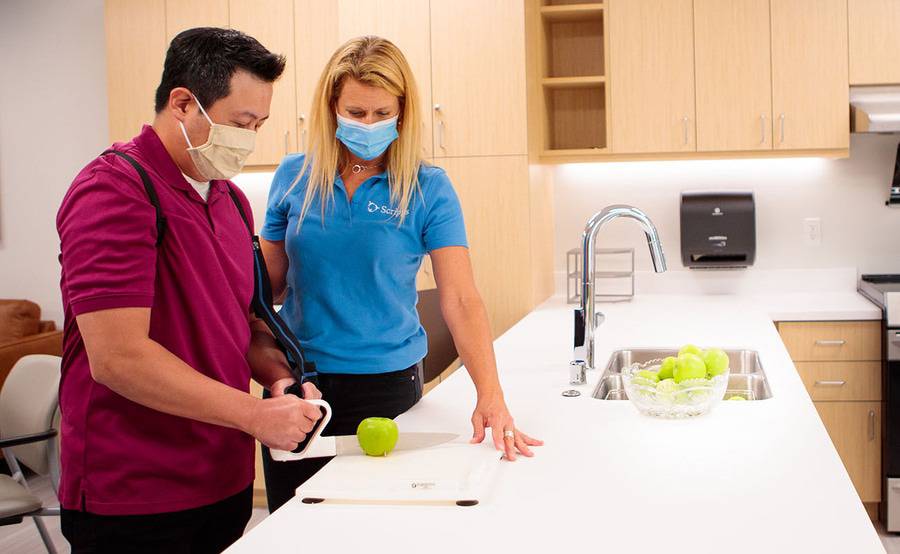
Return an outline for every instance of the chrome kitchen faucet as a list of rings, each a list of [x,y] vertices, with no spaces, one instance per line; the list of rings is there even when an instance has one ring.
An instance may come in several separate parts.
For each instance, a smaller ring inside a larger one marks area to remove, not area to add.
[[[656,228],[647,215],[639,209],[626,205],[611,205],[596,213],[587,223],[582,236],[582,279],[581,306],[574,310],[574,359],[570,364],[570,384],[584,384],[586,380],[585,369],[594,369],[595,365],[594,335],[597,327],[605,320],[603,314],[595,311],[594,283],[595,275],[595,260],[594,255],[596,234],[604,224],[619,217],[626,217],[636,220],[642,227],[646,235],[655,272],[660,273],[666,271],[666,264],[664,255]]]

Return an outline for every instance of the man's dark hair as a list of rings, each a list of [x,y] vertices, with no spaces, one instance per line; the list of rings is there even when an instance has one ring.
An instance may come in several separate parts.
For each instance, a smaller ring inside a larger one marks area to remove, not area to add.
[[[208,27],[188,29],[180,33],[172,40],[167,52],[161,81],[155,96],[155,109],[158,114],[166,106],[172,89],[179,87],[188,88],[205,108],[209,109],[213,103],[229,94],[231,77],[239,69],[245,70],[263,81],[272,82],[279,78],[285,68],[285,57],[269,51],[254,38],[236,30]]]

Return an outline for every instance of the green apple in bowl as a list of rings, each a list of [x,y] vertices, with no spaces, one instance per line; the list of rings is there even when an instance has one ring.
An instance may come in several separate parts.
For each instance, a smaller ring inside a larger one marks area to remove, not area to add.
[[[682,347],[678,352],[678,357],[682,356],[682,355],[687,353],[696,355],[701,356],[703,352],[701,348],[693,344],[687,344]]]
[[[655,383],[660,380],[657,372],[647,369],[638,371],[637,376],[647,379]]]
[[[729,359],[727,355],[723,350],[716,348],[711,348],[704,351],[701,357],[706,367],[707,376],[711,378],[724,373],[729,369]]]
[[[676,366],[677,360],[675,357],[669,356],[664,359],[657,374],[659,382],[660,381],[673,378],[675,366]]]
[[[670,404],[674,402],[676,393],[680,390],[677,384],[673,379],[670,378],[659,381],[656,386],[656,398],[657,402],[665,404]]]
[[[698,379],[702,379],[706,378],[707,372],[706,366],[700,356],[690,353],[685,353],[678,356],[673,375],[675,383],[680,383],[687,380]]]

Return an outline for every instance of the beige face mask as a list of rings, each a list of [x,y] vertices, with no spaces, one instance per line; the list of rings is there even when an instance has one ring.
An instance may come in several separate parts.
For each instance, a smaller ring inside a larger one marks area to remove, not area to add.
[[[178,121],[188,145],[187,150],[196,168],[205,180],[229,180],[240,172],[249,156],[254,151],[256,132],[252,130],[214,123],[205,111],[201,104],[197,101],[198,106],[210,125],[209,137],[205,144],[195,147],[190,142],[183,123]]]

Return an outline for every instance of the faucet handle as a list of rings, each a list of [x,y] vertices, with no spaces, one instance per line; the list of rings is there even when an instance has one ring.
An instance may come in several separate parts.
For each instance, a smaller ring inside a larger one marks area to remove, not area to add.
[[[582,308],[576,308],[574,311],[574,321],[573,334],[574,338],[573,345],[573,357],[577,360],[584,360],[587,353],[586,351],[585,336],[585,327],[584,312]]]
[[[583,347],[585,344],[585,325],[584,310],[581,308],[574,308],[574,348]]]
[[[574,360],[569,363],[570,371],[570,384],[575,385],[581,385],[586,383],[586,365],[584,360]]]

